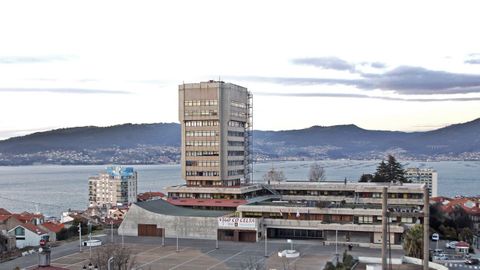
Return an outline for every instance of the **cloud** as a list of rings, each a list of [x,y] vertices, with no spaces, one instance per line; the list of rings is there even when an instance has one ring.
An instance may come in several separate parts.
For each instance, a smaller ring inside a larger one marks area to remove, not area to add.
[[[401,66],[391,70],[380,74],[366,73],[359,73],[362,77],[358,79],[307,78],[303,77],[257,77],[253,76],[237,77],[232,77],[239,79],[288,85],[344,85],[353,86],[359,89],[366,90],[370,90],[377,89],[391,91],[399,94],[412,95],[458,94],[473,93],[480,93],[480,75],[454,73],[430,70],[421,67]]]
[[[300,58],[292,60],[293,64],[304,65],[309,65],[326,69],[329,69],[345,71],[355,72],[355,65],[336,57],[321,57],[317,58]]]
[[[0,93],[5,92],[15,92],[13,93],[26,92],[35,93],[44,92],[60,94],[130,94],[132,93],[127,91],[111,90],[88,89],[72,88],[0,88]]]
[[[42,56],[38,57],[34,56],[0,56],[0,64],[22,64],[41,63],[46,63],[60,61],[65,61],[69,59],[69,57],[65,56],[57,56],[53,55],[51,56]]]
[[[470,59],[465,61],[465,63],[470,64],[480,64],[480,58],[476,59]]]
[[[371,99],[375,99],[393,101],[418,102],[426,102],[449,101],[479,101],[480,97],[475,97],[453,98],[408,98],[394,97],[374,96],[362,94],[356,94],[334,93],[277,93],[259,92],[255,92],[256,95],[267,96],[277,96],[300,97],[323,97],[346,98],[354,98]]]

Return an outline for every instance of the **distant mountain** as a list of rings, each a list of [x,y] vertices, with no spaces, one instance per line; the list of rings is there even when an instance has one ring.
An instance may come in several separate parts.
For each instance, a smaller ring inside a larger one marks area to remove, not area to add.
[[[254,131],[253,136],[254,143],[253,147],[256,160],[283,159],[310,159],[343,158],[365,159],[382,158],[387,154],[395,154],[398,158],[411,159],[438,159],[480,160],[480,118],[470,122],[453,125],[427,132],[405,132],[366,130],[354,125],[342,125],[325,127],[319,126],[296,130],[274,131]],[[47,164],[104,164],[109,163],[132,164],[151,164],[175,162],[179,161],[180,125],[176,123],[160,123],[158,124],[127,124],[108,127],[83,127],[60,129],[32,134],[0,141],[0,165]]]

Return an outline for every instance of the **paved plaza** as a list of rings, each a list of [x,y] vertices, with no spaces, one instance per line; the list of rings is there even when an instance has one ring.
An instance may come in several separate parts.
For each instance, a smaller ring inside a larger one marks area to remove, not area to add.
[[[153,237],[125,237],[125,246],[129,248],[134,256],[135,268],[145,270],[166,269],[191,270],[200,269],[245,269],[255,265],[264,266],[265,269],[292,269],[303,270],[323,269],[325,263],[333,257],[335,252],[335,246],[324,246],[323,242],[314,240],[306,241],[294,241],[294,249],[300,251],[300,257],[293,259],[280,258],[277,254],[280,250],[288,249],[290,245],[284,240],[276,239],[268,242],[268,257],[265,257],[265,242],[251,243],[227,242],[219,242],[219,249],[215,248],[215,241],[183,239],[179,239],[179,247],[177,253],[176,239],[166,239],[165,246],[161,246],[161,239]],[[52,256],[51,265],[74,270],[81,269],[90,262],[89,258],[90,254],[89,249],[84,249],[81,253],[77,250],[69,254],[58,257]],[[350,254],[357,256],[379,256],[380,249],[354,248]],[[401,251],[393,251],[393,257],[401,257]],[[115,243],[121,246],[121,239],[116,236]],[[346,247],[340,245],[337,250],[342,253]],[[29,270],[35,266],[30,264],[22,266]],[[104,239],[107,243],[110,239]],[[96,249],[92,249],[93,254]],[[4,269],[1,264],[0,269]]]

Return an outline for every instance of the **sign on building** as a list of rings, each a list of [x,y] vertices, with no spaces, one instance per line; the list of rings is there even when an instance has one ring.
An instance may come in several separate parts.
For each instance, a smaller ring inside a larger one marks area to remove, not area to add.
[[[229,228],[236,229],[234,228],[251,229],[256,229],[257,225],[257,219],[255,218],[249,218],[229,217],[219,217],[218,220],[218,227]]]

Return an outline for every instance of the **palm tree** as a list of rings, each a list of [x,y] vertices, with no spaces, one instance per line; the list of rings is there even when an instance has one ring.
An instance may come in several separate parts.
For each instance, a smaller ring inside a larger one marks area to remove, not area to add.
[[[412,226],[407,232],[406,232],[403,245],[404,250],[407,256],[418,258],[422,258],[423,244],[423,225],[419,224]]]

